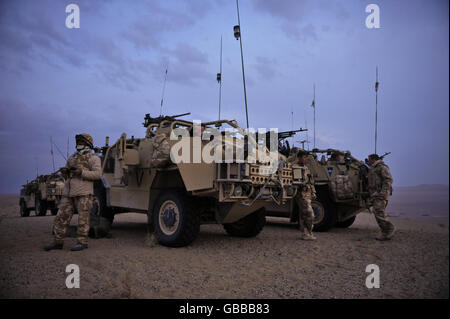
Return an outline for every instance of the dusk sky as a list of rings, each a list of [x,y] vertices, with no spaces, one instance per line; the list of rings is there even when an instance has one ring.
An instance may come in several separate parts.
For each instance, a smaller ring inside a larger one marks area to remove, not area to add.
[[[0,174],[0,193],[19,193],[21,184],[36,177],[36,165],[41,173],[51,173],[50,136],[64,154],[70,136],[70,154],[74,152],[74,135],[86,131],[93,136],[95,145],[102,146],[107,135],[114,143],[124,131],[129,136],[144,137],[145,129],[142,125],[144,114],[159,115],[165,68],[169,67],[163,109],[165,115],[192,112],[186,119],[208,121],[218,118],[218,88],[215,74],[219,71],[220,37],[223,36],[222,118],[235,119],[245,128],[245,117],[239,41],[234,38],[233,26],[237,24],[236,2],[232,0],[138,0],[134,1],[78,0],[0,0],[0,144],[2,151]],[[313,82],[316,87],[316,147],[349,150],[358,158],[363,159],[374,150],[375,103],[375,67],[379,67],[378,153],[393,152],[386,159],[394,178],[394,186],[411,186],[421,184],[449,184],[449,0],[422,1],[296,0],[240,0],[240,11],[250,128],[277,128],[282,131],[307,127],[309,140],[313,141]],[[80,29],[68,29],[65,24],[67,14],[65,8],[72,2],[80,7]],[[366,28],[366,5],[376,3],[380,9],[380,29]],[[66,163],[55,148],[56,169]],[[302,132],[292,140],[297,141],[307,138]]]

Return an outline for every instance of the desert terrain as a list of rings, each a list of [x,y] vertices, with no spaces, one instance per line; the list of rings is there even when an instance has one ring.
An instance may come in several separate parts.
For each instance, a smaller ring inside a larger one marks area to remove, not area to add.
[[[325,233],[317,233],[317,242],[306,242],[299,239],[299,232],[295,226],[280,218],[269,218],[265,229],[255,238],[246,239],[229,237],[220,225],[202,225],[199,237],[189,247],[173,248],[149,244],[145,215],[130,213],[116,216],[112,231],[112,238],[90,239],[88,250],[71,253],[70,248],[77,240],[72,237],[67,238],[63,250],[44,252],[42,246],[52,240],[51,231],[53,216],[35,217],[33,211],[30,217],[19,217],[19,198],[15,195],[0,195],[0,298],[290,298],[449,298],[449,271],[448,186],[423,186],[415,188],[397,188],[387,210],[397,228],[394,240],[381,243],[375,240],[378,230],[374,217],[368,213],[359,214],[354,224],[348,229],[337,228]],[[65,270],[68,264],[77,264],[80,269],[80,289],[67,289],[65,283],[67,274]],[[367,289],[365,267],[370,264],[377,264],[380,270],[380,288]],[[73,231],[77,222],[76,214],[71,223]]]

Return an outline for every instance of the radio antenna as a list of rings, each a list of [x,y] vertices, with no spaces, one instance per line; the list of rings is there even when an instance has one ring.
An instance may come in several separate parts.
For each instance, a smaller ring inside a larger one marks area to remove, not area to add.
[[[217,80],[219,84],[219,112],[218,119],[220,122],[221,114],[221,99],[222,81],[222,37],[221,35],[220,50],[220,71],[221,72],[217,73]]]
[[[314,129],[314,148],[316,148],[316,107],[315,90],[315,82],[313,85],[313,100],[311,106],[312,107],[314,108],[314,123],[313,121]]]
[[[53,169],[53,173],[55,170],[55,163],[54,159],[53,144],[52,137],[50,137],[51,150],[50,150],[52,158]]]
[[[238,25],[234,26],[234,35],[237,40],[240,40],[241,61],[242,67],[243,82],[245,106],[246,116],[246,120],[247,128],[249,128],[248,113],[247,101],[246,86],[245,80],[244,61],[243,55],[242,40],[240,22],[239,7],[238,0],[236,0],[237,10],[238,21]]]
[[[161,102],[160,109],[160,117],[162,114],[163,102],[165,91],[166,84],[168,72],[168,66],[165,71],[165,75],[164,80],[162,92]]]
[[[379,85],[378,78],[378,65],[376,68],[376,81],[375,85],[376,99],[376,104],[375,121],[375,155],[377,152],[377,138],[378,114],[378,89]]]

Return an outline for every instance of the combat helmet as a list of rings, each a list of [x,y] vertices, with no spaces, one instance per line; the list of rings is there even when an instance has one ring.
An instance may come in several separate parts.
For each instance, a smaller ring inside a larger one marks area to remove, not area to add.
[[[82,134],[77,134],[75,137],[76,141],[80,140],[85,142],[89,148],[90,147],[92,150],[93,146],[93,139],[90,134],[84,133],[80,133]]]

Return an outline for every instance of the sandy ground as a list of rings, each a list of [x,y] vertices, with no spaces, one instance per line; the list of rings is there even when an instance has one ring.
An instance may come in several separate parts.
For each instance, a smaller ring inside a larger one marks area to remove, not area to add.
[[[234,238],[227,235],[220,225],[204,225],[198,238],[191,246],[182,248],[152,247],[148,245],[144,215],[128,214],[116,216],[111,239],[90,239],[89,249],[81,252],[70,252],[70,248],[75,242],[76,238],[67,238],[64,250],[47,252],[42,251],[43,245],[51,241],[52,216],[19,218],[18,196],[0,196],[0,297],[5,298],[449,298],[449,242],[448,223],[393,217],[393,221],[398,229],[395,240],[388,242],[376,242],[377,227],[373,216],[366,213],[358,215],[355,224],[348,229],[334,229],[326,233],[317,233],[318,242],[307,242],[299,240],[299,230],[280,219],[271,218],[262,233],[255,238],[247,239]],[[81,285],[80,289],[68,289],[65,285],[66,276],[65,269],[68,264],[79,264]],[[380,289],[369,289],[365,287],[366,267],[371,263],[380,267]],[[72,225],[76,225],[77,217],[73,217]]]

